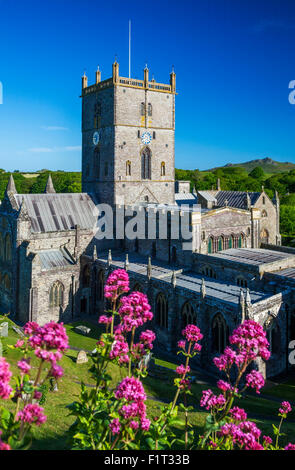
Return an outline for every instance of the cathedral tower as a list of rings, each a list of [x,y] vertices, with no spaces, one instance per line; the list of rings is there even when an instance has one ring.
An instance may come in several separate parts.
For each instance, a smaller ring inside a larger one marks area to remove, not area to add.
[[[156,203],[174,204],[174,146],[176,78],[174,71],[170,74],[170,84],[160,84],[153,79],[149,81],[149,69],[145,67],[143,80],[125,78],[119,76],[119,65],[116,60],[113,66],[112,77],[101,82],[100,70],[96,71],[95,84],[89,86],[85,73],[82,80],[82,192],[97,193],[99,202],[113,204]]]

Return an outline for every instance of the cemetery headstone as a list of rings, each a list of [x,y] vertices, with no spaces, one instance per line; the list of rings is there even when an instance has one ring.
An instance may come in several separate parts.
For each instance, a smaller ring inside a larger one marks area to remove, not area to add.
[[[84,335],[88,335],[89,334],[91,330],[90,328],[83,325],[78,325],[80,326],[76,326],[75,329],[78,332]]]
[[[77,356],[76,363],[79,364],[87,363],[88,362],[88,358],[86,352],[84,350],[80,350]]]
[[[8,322],[4,322],[0,324],[0,337],[7,337],[8,335]]]

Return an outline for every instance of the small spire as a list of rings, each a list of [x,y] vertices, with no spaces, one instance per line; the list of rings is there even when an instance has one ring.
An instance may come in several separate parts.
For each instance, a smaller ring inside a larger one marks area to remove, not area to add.
[[[17,191],[15,185],[14,179],[12,175],[12,173],[9,178],[9,179],[6,189],[6,193],[9,192],[13,192],[11,193],[17,194]]]
[[[228,207],[228,201],[229,200],[225,199],[225,207]]]
[[[201,295],[202,299],[204,299],[206,295],[206,288],[204,278],[202,278],[201,291]]]
[[[127,253],[126,256],[126,260],[125,258],[124,268],[126,272],[128,271],[129,267],[129,258]]]
[[[174,289],[176,287],[177,281],[175,270],[174,269],[172,275],[171,279],[171,283]]]
[[[111,249],[109,249],[108,255],[108,259],[107,263],[108,267],[110,267],[112,263],[112,258]]]
[[[246,291],[246,305],[251,306],[252,302],[251,304],[251,300],[249,288],[247,288]]]
[[[147,276],[150,281],[151,278],[152,266],[151,261],[151,257],[148,257],[147,272]]]
[[[251,201],[248,191],[246,194],[246,205],[248,210],[252,209],[251,208]]]
[[[56,192],[53,185],[52,179],[50,174],[49,174],[47,182],[44,193],[56,193]]]
[[[97,258],[97,250],[96,245],[94,245],[93,250],[93,260],[96,260]]]
[[[23,195],[18,217],[20,219],[25,220],[29,220],[29,217],[27,207],[25,203],[25,200]]]
[[[217,185],[216,189],[219,191],[221,191],[221,185],[220,178],[217,178]]]
[[[244,323],[245,319],[245,301],[243,289],[242,288],[240,289],[239,302],[241,310],[242,323]]]
[[[264,192],[264,185],[262,185],[261,188],[262,192]]]

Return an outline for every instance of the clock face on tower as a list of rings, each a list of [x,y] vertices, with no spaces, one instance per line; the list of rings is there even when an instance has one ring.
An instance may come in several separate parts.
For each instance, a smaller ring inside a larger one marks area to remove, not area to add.
[[[94,145],[98,145],[98,144],[100,140],[100,133],[97,131],[95,131],[93,135],[93,143]]]
[[[141,137],[141,139],[142,143],[146,145],[150,143],[152,141],[152,137],[150,133],[148,132],[144,132]]]

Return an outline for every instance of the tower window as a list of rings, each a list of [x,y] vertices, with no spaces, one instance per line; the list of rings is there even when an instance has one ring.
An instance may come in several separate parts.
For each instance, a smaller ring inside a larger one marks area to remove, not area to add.
[[[145,116],[145,103],[142,102],[141,105],[141,116]]]
[[[56,281],[51,287],[49,295],[49,303],[50,307],[58,307],[62,305],[63,304],[64,288],[62,284],[58,281]]]
[[[165,162],[162,162],[161,165],[161,176],[165,176]]]
[[[100,152],[99,148],[95,148],[94,153],[94,173],[96,177],[99,177],[100,175]]]
[[[142,164],[142,179],[151,179],[151,153],[149,149],[149,148],[146,147],[142,152],[141,156]]]
[[[148,116],[152,116],[152,104],[150,103],[148,103]]]
[[[153,131],[153,139],[156,139],[156,133],[157,132]]]
[[[138,130],[137,135],[139,139],[140,137],[140,130]]]
[[[131,162],[128,160],[126,163],[126,176],[131,176]]]

